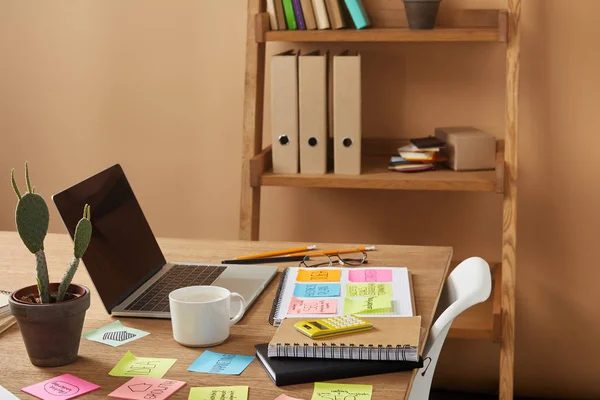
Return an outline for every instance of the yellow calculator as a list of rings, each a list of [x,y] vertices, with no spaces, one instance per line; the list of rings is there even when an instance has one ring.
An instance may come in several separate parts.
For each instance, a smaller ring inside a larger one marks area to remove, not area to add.
[[[342,315],[344,316],[339,316],[315,320],[306,320],[295,323],[294,326],[298,331],[313,339],[317,339],[367,330],[373,328],[372,324],[353,315]]]

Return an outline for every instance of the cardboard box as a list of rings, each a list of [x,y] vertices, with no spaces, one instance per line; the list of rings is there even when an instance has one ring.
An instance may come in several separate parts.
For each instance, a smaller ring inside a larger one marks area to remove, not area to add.
[[[449,127],[447,128],[435,128],[435,135],[436,137],[446,142],[446,149],[448,156],[447,166],[456,171],[489,170],[495,169],[496,157],[496,139],[493,135],[471,127]]]

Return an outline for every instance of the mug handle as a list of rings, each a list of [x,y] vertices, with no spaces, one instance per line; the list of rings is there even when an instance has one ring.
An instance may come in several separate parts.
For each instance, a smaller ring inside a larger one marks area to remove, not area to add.
[[[237,323],[243,316],[246,310],[246,302],[244,298],[239,294],[235,292],[231,292],[231,297],[236,297],[240,300],[241,304],[241,308],[239,312],[229,321],[229,325],[230,327]]]

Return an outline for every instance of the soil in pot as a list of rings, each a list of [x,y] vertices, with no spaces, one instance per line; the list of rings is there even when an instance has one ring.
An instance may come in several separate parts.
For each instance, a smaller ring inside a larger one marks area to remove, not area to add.
[[[440,0],[404,0],[404,4],[409,27],[416,30],[433,29],[436,21],[440,3]]]
[[[37,297],[37,286],[33,285],[16,291],[9,299],[11,313],[16,317],[30,360],[34,365],[42,367],[52,367],[70,364],[76,360],[78,353],[80,339],[86,312],[90,305],[90,294],[88,288],[78,285],[70,285],[68,292],[70,299],[59,302],[44,304],[39,303]],[[59,283],[52,283],[49,288],[52,293],[57,292]]]

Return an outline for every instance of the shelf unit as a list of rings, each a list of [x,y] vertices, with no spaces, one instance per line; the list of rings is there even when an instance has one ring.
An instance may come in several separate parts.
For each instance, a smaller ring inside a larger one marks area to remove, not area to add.
[[[401,1],[386,4],[385,9],[376,7],[382,2],[373,0],[363,0],[375,28],[359,30],[289,31],[270,31],[265,0],[248,0],[248,17],[244,113],[243,158],[240,215],[240,240],[258,240],[261,190],[263,186],[402,190],[492,192],[503,196],[502,262],[491,265],[493,280],[492,296],[487,301],[472,308],[454,322],[448,337],[466,339],[485,339],[500,343],[500,372],[499,393],[501,399],[511,399],[513,395],[514,358],[515,281],[517,165],[519,66],[521,0],[508,0],[508,10],[451,10],[440,14],[435,30],[413,31],[407,28]],[[463,172],[440,170],[419,174],[404,174],[388,171],[386,167],[389,157],[406,141],[389,139],[363,139],[363,173],[358,176],[343,176],[330,173],[323,175],[285,175],[272,173],[271,147],[262,147],[265,67],[265,50],[268,42],[328,43],[337,42],[389,43],[412,42],[485,42],[503,45],[506,49],[506,130],[504,139],[497,142],[496,169],[491,171]]]

